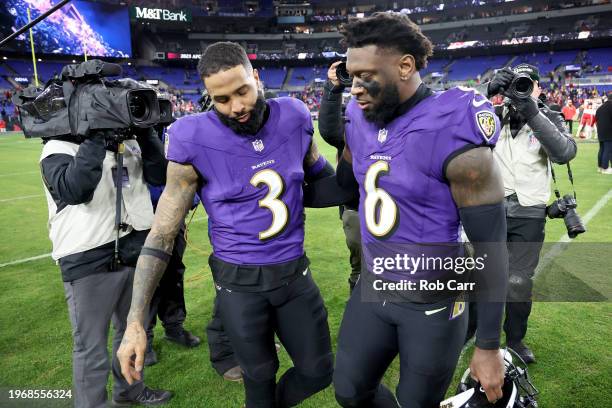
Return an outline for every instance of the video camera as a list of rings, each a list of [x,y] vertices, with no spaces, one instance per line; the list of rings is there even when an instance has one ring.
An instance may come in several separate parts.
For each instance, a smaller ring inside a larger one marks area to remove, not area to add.
[[[19,109],[20,119],[25,136],[47,138],[71,136],[85,138],[95,131],[114,130],[106,134],[112,134],[117,142],[131,138],[134,130],[138,128],[148,128],[158,125],[166,125],[172,123],[172,106],[169,99],[161,95],[152,87],[129,78],[110,80],[105,78],[112,76],[119,76],[123,73],[120,65],[96,60],[91,60],[78,64],[64,66],[61,72],[61,79],[51,80],[42,89],[32,86],[16,93],[12,100]]]

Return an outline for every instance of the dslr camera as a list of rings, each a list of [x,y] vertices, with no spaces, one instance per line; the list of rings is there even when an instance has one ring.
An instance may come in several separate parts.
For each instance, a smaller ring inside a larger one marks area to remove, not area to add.
[[[19,108],[20,119],[25,136],[47,138],[72,136],[76,138],[86,138],[92,132],[109,130],[116,142],[131,138],[134,130],[141,128],[149,128],[157,125],[170,124],[172,120],[172,106],[169,99],[162,96],[152,87],[129,78],[110,80],[106,77],[122,75],[121,65],[95,60],[91,60],[80,64],[68,65],[62,69],[60,79],[50,81],[42,88],[31,86],[15,94],[13,101]]]
[[[568,236],[573,239],[578,235],[585,232],[586,229],[576,211],[577,203],[576,198],[569,194],[565,194],[562,198],[559,198],[546,208],[547,216],[552,219],[559,218],[563,218],[567,229]]]
[[[342,86],[350,88],[352,86],[353,78],[349,73],[346,67],[346,61],[342,61],[341,63],[336,66],[336,75],[338,80]]]
[[[515,78],[512,81],[507,92],[511,95],[517,98],[522,99],[528,98],[530,97],[534,87],[533,81],[529,75],[525,74],[517,74]]]

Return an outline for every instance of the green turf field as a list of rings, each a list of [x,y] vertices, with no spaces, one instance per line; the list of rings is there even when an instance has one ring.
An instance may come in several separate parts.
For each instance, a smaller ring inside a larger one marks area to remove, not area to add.
[[[48,256],[28,262],[0,267],[0,357],[0,392],[4,398],[8,389],[68,389],[71,385],[71,332],[59,269]],[[540,406],[545,408],[594,407],[612,407],[611,304],[604,301],[596,302],[538,302],[534,306],[527,340],[539,360],[529,368],[535,384],[541,391]],[[47,236],[47,208],[37,164],[41,149],[40,140],[26,140],[20,135],[1,134],[0,142],[0,264],[50,253],[50,242]],[[610,300],[610,261],[612,253],[612,199],[589,218],[588,231],[573,242],[569,248],[580,248],[561,263],[563,254],[542,271],[536,284],[536,292],[557,300],[576,291],[590,299]],[[186,350],[162,340],[163,331],[158,327],[154,344],[161,362],[146,371],[147,384],[176,391],[170,407],[241,407],[243,402],[243,385],[222,380],[209,365],[206,344],[196,349]],[[312,269],[329,311],[329,322],[334,345],[348,292],[348,253],[337,208],[307,211],[306,249],[312,262]],[[197,211],[189,228],[189,246],[185,259],[187,267],[185,288],[188,313],[186,327],[205,340],[204,327],[210,317],[214,292],[207,261],[210,248],[206,235],[206,218],[201,206]],[[597,143],[581,143],[573,167],[579,201],[579,212],[584,217],[605,196],[612,197],[612,176],[596,174]],[[301,405],[318,408],[336,406],[331,387]],[[563,237],[565,229],[562,219],[547,222],[547,242],[554,243]],[[395,363],[384,380],[394,389],[399,374]],[[564,170],[560,167],[561,191],[570,192]],[[320,141],[319,146],[329,160],[333,160],[334,151]],[[281,350],[281,373],[289,364],[287,353]],[[467,350],[461,360],[458,372],[466,367],[471,350]]]

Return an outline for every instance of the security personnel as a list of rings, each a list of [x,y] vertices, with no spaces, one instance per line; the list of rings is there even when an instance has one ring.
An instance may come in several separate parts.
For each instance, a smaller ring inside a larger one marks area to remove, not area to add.
[[[530,64],[520,64],[513,69],[507,68],[498,71],[490,82],[482,85],[481,92],[491,97],[498,94],[507,96],[503,105],[496,106],[496,112],[502,124],[500,136],[494,151],[494,156],[501,170],[504,185],[507,222],[507,236],[509,255],[509,286],[504,327],[508,346],[514,350],[528,363],[535,362],[535,354],[523,343],[527,330],[527,324],[532,305],[531,299],[533,284],[532,279],[539,260],[539,255],[545,235],[546,207],[550,197],[551,175],[551,163],[566,164],[576,156],[577,147],[560,113],[552,110],[538,99],[542,91],[539,85],[539,70]],[[519,98],[507,91],[518,74],[527,74],[533,80],[533,92],[529,98]]]
[[[107,399],[106,385],[111,366],[107,348],[109,325],[112,320],[115,331],[113,343],[112,373],[114,379],[113,402],[119,404],[162,404],[171,398],[171,392],[150,389],[141,381],[129,385],[122,377],[118,360],[115,356],[126,327],[126,320],[130,305],[135,264],[154,217],[146,181],[153,184],[164,184],[166,166],[161,144],[148,129],[139,133],[137,140],[126,140],[122,169],[117,169],[117,143],[112,141],[113,135],[97,132],[86,138],[68,136],[45,140],[40,162],[49,211],[49,234],[53,247],[52,256],[57,262],[61,270],[73,333],[73,383],[76,407],[105,407]],[[114,264],[116,198],[117,190],[115,184],[117,171],[121,171],[122,204],[121,221],[125,228],[119,230],[119,265]]]

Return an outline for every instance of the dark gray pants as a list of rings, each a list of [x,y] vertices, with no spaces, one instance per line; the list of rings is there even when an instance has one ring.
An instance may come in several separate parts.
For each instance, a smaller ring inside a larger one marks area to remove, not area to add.
[[[116,399],[120,396],[132,397],[144,388],[144,384],[141,380],[131,386],[124,380],[116,354],[126,327],[126,321],[130,306],[134,273],[134,268],[122,266],[118,271],[93,274],[70,282],[63,282],[73,333],[73,382],[75,407],[106,407],[107,395],[106,389],[110,367],[107,344],[111,319],[115,330],[112,357],[112,371],[114,382],[113,395]]]
[[[345,235],[347,248],[349,249],[350,257],[349,259],[351,267],[351,273],[349,278],[349,282],[353,287],[359,278],[361,270],[361,260],[362,250],[361,245],[360,224],[359,213],[355,210],[345,208],[342,214],[343,227]]]
[[[545,218],[515,218],[507,217],[507,242],[509,258],[509,280],[504,327],[507,343],[516,343],[523,340],[527,331],[527,325],[532,306],[531,300],[533,287],[533,276],[539,261],[539,257],[545,236]]]

